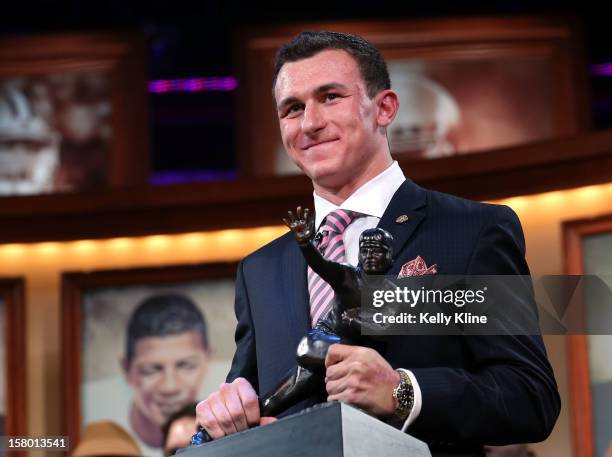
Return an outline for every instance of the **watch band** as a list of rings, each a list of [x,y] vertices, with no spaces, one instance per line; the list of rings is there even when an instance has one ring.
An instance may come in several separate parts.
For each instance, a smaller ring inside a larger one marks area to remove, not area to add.
[[[409,416],[414,404],[414,389],[409,376],[404,370],[396,369],[400,376],[400,381],[397,387],[393,391],[393,396],[396,405],[395,414],[394,414],[397,419],[405,420]]]

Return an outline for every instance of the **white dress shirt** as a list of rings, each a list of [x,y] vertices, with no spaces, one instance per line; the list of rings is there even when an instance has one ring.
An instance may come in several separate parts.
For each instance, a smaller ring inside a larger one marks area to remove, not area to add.
[[[357,219],[347,227],[343,234],[343,238],[346,254],[346,262],[354,267],[358,264],[359,236],[366,229],[376,227],[395,193],[406,179],[398,164],[396,160],[387,169],[364,184],[339,206],[335,205],[314,192],[315,226],[319,228],[324,218],[331,212],[340,208],[365,214],[366,216]],[[422,395],[417,381],[411,370],[403,369],[410,377],[414,390],[414,405],[402,428],[403,432],[418,417],[422,404]]]

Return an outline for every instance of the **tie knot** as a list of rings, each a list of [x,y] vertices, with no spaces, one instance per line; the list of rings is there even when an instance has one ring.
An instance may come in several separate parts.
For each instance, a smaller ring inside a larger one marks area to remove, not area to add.
[[[339,209],[329,213],[324,220],[320,230],[324,231],[333,232],[341,235],[347,227],[356,219],[366,215],[354,211]]]

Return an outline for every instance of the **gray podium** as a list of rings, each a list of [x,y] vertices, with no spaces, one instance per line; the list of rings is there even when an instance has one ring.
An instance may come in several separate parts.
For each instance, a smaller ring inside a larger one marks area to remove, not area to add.
[[[331,402],[315,406],[297,414],[283,418],[269,425],[252,429],[195,447],[188,448],[180,452],[180,457],[231,457],[235,456],[264,457],[359,457],[372,456],[431,457],[428,447],[425,443],[382,422],[357,409],[338,402]]]

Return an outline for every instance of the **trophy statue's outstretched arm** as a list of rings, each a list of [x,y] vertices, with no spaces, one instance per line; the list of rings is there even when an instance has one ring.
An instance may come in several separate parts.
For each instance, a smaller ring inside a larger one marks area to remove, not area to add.
[[[282,219],[285,224],[293,233],[297,242],[301,245],[310,242],[314,239],[315,235],[314,218],[307,207],[303,211],[301,206],[298,205],[295,216],[292,211],[288,211],[287,217]]]
[[[315,235],[314,219],[308,208],[303,209],[298,206],[295,215],[292,211],[288,211],[287,217],[282,220],[293,233],[297,242],[308,264],[318,275],[335,289],[344,279],[345,274],[343,265],[325,259],[313,243]]]

